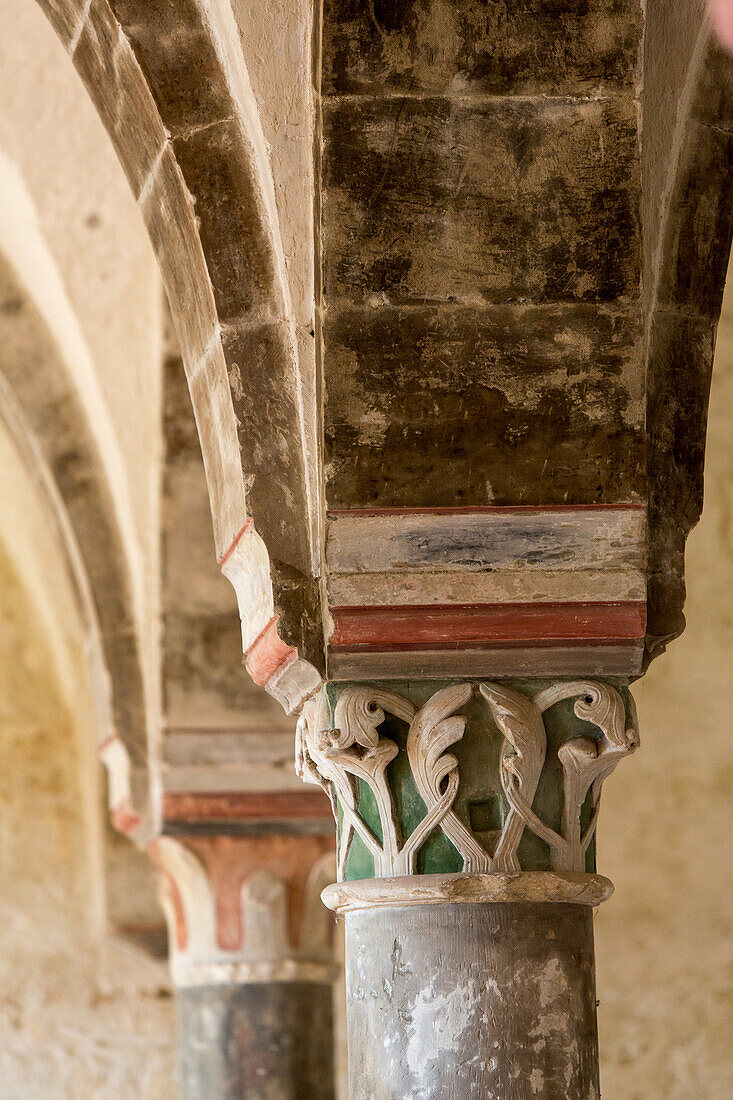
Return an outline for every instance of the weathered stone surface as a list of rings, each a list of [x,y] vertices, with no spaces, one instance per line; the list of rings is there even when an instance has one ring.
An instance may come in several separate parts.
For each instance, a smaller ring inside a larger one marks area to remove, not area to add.
[[[475,504],[619,502],[638,499],[644,490],[643,400],[638,366],[637,329],[633,312],[583,307],[505,307],[481,310],[459,307],[444,308],[355,310],[342,313],[327,324],[325,439],[328,506],[445,506]]]
[[[479,105],[440,100],[388,99],[326,104],[324,116],[325,149],[323,166],[324,292],[327,299],[385,294],[393,300],[454,300],[473,295],[500,302],[519,298],[605,301],[639,292],[637,117],[632,99],[620,97],[587,101],[499,101]]]
[[[491,903],[468,905],[422,905],[360,910],[345,917],[350,1093],[353,1100],[394,1100],[398,1097],[481,1097],[487,1100],[599,1100],[592,913],[590,907],[564,904]]]
[[[708,401],[716,332],[708,319],[671,312],[658,312],[651,331],[648,385],[649,462],[648,630],[650,651],[653,655],[657,643],[675,636],[684,629],[684,549],[687,536],[702,512],[704,462]]]
[[[715,37],[711,35],[700,74],[694,102],[692,106],[692,116],[699,122],[722,130],[733,131],[733,58],[717,41]]]
[[[181,1083],[183,1100],[239,1100],[245,1096],[250,1100],[331,1100],[334,1096],[332,1040],[332,989],[330,985],[306,982],[264,982],[247,985],[217,985],[194,987],[179,991],[178,1000],[181,1053]]]
[[[529,93],[550,88],[553,92],[588,91],[607,85],[633,85],[642,30],[642,6],[633,0],[555,0],[550,3],[529,0],[519,3],[461,0],[452,4],[432,0],[327,0],[323,14],[324,84],[328,92],[351,93],[385,88],[408,91]]]
[[[670,306],[716,322],[720,311],[733,231],[733,132],[691,121],[678,171],[674,216],[669,224],[658,296],[658,306],[663,308]]]
[[[175,154],[194,200],[200,237],[207,261],[220,321],[226,324],[256,310],[260,321],[267,315],[276,316],[277,304],[272,300],[275,277],[272,245],[262,217],[256,183],[252,171],[252,159],[247,158],[240,124],[231,119],[174,139]]]
[[[302,431],[299,381],[291,328],[283,322],[271,322],[254,327],[229,325],[223,329],[222,338],[238,431],[243,467],[248,476],[248,509],[273,558],[285,562],[305,575],[311,571],[307,519],[296,523],[294,510],[307,499],[306,479],[309,475]]]
[[[234,112],[231,98],[215,49],[210,29],[203,24],[200,7],[192,0],[110,0],[110,6],[129,39],[155,99],[163,108],[167,128],[173,137],[231,116]]]
[[[122,34],[119,25],[106,5],[96,4],[89,9],[73,55],[74,65],[86,85],[95,90],[95,104],[105,126],[113,140],[134,195],[139,196],[167,140],[167,134],[153,99],[137,64],[132,50]]]
[[[684,550],[687,536],[699,519],[703,501],[703,479],[708,399],[717,325],[733,235],[733,134],[731,130],[731,100],[733,84],[733,61],[710,43],[701,65],[673,181],[660,258],[655,311],[651,319],[647,371],[647,403],[649,503],[648,551],[649,567],[648,651],[651,658],[684,628]]]
[[[320,671],[324,671],[323,620],[320,583],[319,579],[305,576],[283,562],[274,559],[270,562],[276,613],[281,616],[278,626],[278,633],[285,643],[297,648],[302,656],[313,664]]]
[[[85,6],[84,0],[39,0],[44,11],[52,26],[65,46],[70,42],[84,14]]]

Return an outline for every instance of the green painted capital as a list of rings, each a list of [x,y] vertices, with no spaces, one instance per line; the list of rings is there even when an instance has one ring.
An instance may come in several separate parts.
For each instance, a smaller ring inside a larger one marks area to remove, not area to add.
[[[331,797],[337,822],[339,880],[435,873],[537,871],[594,872],[596,830],[602,781],[639,743],[635,706],[627,685],[585,680],[555,682],[440,682],[406,681],[372,684],[329,684],[305,706],[298,728],[298,759],[300,776],[323,786]]]

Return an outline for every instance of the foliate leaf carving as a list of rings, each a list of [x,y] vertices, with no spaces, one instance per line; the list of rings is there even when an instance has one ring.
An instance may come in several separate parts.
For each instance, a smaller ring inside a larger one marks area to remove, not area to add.
[[[602,783],[623,757],[634,751],[639,742],[634,701],[629,695],[629,722],[620,692],[609,685],[592,681],[572,681],[552,685],[531,697],[502,685],[482,683],[478,686],[504,739],[500,763],[500,779],[509,807],[494,855],[490,857],[452,808],[459,788],[458,760],[447,750],[464,736],[466,719],[457,712],[468,702],[474,689],[472,683],[455,683],[437,692],[419,710],[402,696],[374,685],[353,685],[344,689],[335,705],[333,725],[325,693],[305,704],[297,730],[296,769],[303,779],[323,785],[344,817],[338,852],[338,874],[343,879],[351,839],[357,834],[373,856],[376,877],[414,874],[416,854],[434,830],[439,827],[460,853],[466,873],[521,871],[518,850],[525,827],[549,845],[553,870],[583,872],[586,853],[596,828]],[[564,699],[575,699],[575,715],[597,727],[600,737],[581,736],[570,739],[557,751],[563,778],[563,810],[560,833],[544,823],[532,807],[545,763],[547,744],[543,713]],[[406,840],[402,835],[386,769],[399,753],[398,744],[378,732],[389,713],[409,724],[406,752],[413,778],[428,812]],[[359,811],[359,780],[371,790],[378,811],[381,835],[377,836]],[[583,830],[581,823],[582,808],[591,792],[591,815]]]
[[[314,703],[305,708],[299,726],[297,758],[298,773],[308,780],[332,785],[342,810],[344,826],[339,847],[339,877],[343,876],[350,841],[354,831],[361,837],[374,858],[376,877],[413,874],[417,851],[437,826],[443,828],[458,787],[457,760],[443,751],[464,735],[465,719],[448,715],[470,697],[472,686],[463,684],[438,693],[416,716],[416,706],[394,693],[368,685],[350,686],[343,691],[334,710],[334,728],[330,728],[327,709]],[[410,724],[407,753],[417,783],[427,807],[427,814],[403,844],[385,771],[400,750],[393,740],[379,736],[378,730],[388,712]],[[381,842],[358,813],[358,788],[355,781],[361,779],[370,787],[377,806],[382,834]],[[474,858],[487,855],[456,817],[452,830],[454,837],[462,830],[461,839]]]
[[[411,840],[420,832],[419,841],[423,842],[438,823],[463,858],[465,872],[479,873],[491,870],[491,858],[451,808],[458,789],[458,760],[444,751],[464,736],[466,720],[461,716],[454,716],[454,712],[468,701],[472,693],[471,683],[458,683],[439,691],[418,711],[411,725],[407,742],[407,752],[414,780],[429,812],[420,829],[416,829]]]
[[[595,681],[573,681],[555,685],[536,694],[533,701],[542,712],[563,699],[576,698],[574,709],[579,718],[596,726],[601,734],[599,740],[585,735],[571,739],[559,748],[558,755],[563,774],[562,844],[559,837],[552,847],[552,865],[555,870],[584,871],[585,855],[597,826],[602,783],[622,759],[635,751],[640,743],[635,703],[629,693],[629,725],[622,696],[614,687]],[[581,831],[581,811],[591,789],[591,815],[585,830]]]
[[[493,871],[520,871],[518,848],[527,821],[510,799],[510,792],[516,790],[530,809],[536,792],[546,755],[546,734],[541,714],[532,700],[518,692],[502,686],[481,684],[480,691],[489,704],[496,724],[505,737],[500,766],[502,787],[511,805],[494,855]]]
[[[377,728],[385,719],[385,711],[410,720],[416,710],[413,705],[391,692],[366,685],[346,688],[339,699],[334,712],[335,727],[330,726],[327,702],[323,693],[316,705],[304,710],[298,739],[302,746],[297,753],[297,761],[303,760],[307,774],[312,777],[310,764],[323,781],[332,785],[343,813],[343,828],[338,851],[339,875],[343,874],[353,832],[357,833],[373,856],[376,877],[394,874],[401,846],[385,769],[400,750],[394,742],[378,735]],[[358,780],[363,780],[371,790],[377,806],[382,834],[380,841],[358,811]]]

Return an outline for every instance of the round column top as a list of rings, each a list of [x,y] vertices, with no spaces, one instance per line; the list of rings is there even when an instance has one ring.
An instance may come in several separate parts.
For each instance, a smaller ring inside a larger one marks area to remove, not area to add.
[[[379,907],[399,907],[416,905],[502,903],[558,903],[597,906],[613,894],[613,884],[607,877],[592,874],[561,872],[529,871],[525,872],[497,872],[482,874],[432,874],[356,880],[336,883],[327,887],[320,895],[325,905],[340,914]]]

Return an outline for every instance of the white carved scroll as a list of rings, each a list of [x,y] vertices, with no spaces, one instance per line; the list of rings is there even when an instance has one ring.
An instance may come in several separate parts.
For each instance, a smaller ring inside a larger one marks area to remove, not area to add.
[[[544,764],[546,751],[546,733],[540,712],[530,699],[518,692],[498,685],[480,684],[480,692],[490,705],[495,722],[505,738],[500,765],[502,787],[510,802],[510,808],[495,852],[492,871],[520,871],[518,849],[525,826],[525,820],[512,804],[506,789],[516,787],[530,807],[534,798]]]
[[[457,757],[445,750],[463,738],[467,719],[456,712],[469,701],[476,685],[466,682],[452,684],[437,692],[419,709],[396,693],[371,685],[355,685],[345,688],[335,707],[333,729],[325,694],[305,705],[299,726],[296,766],[303,779],[323,785],[335,797],[344,819],[338,854],[338,878],[343,879],[352,835],[359,835],[374,858],[375,878],[414,874],[416,855],[429,836],[439,827],[461,855],[465,873],[520,872],[519,847],[525,827],[549,845],[553,871],[584,872],[587,851],[596,828],[602,783],[622,758],[635,750],[639,743],[635,706],[629,695],[629,724],[621,693],[607,684],[584,680],[556,683],[531,697],[499,684],[476,684],[504,738],[500,764],[500,779],[509,807],[493,857],[480,844],[453,809],[460,781]],[[563,807],[560,833],[544,823],[532,807],[545,763],[547,744],[543,713],[564,699],[575,699],[575,715],[599,728],[600,738],[584,735],[567,740],[557,752],[563,775]],[[406,751],[412,775],[428,813],[403,842],[387,774],[388,766],[400,753],[396,742],[378,733],[388,712],[409,724]],[[359,779],[371,789],[378,810],[381,840],[365,821],[359,810]],[[590,791],[592,812],[584,829],[581,824],[582,811]]]
[[[409,839],[413,844],[412,859],[407,873],[412,873],[414,854],[425,839],[439,825],[463,858],[463,870],[473,873],[481,873],[491,869],[491,858],[451,808],[457,792],[459,780],[457,759],[444,751],[464,736],[466,719],[453,713],[468,701],[472,693],[472,684],[459,682],[437,692],[415,715],[408,734],[407,753],[415,782],[428,810],[428,815]]]

